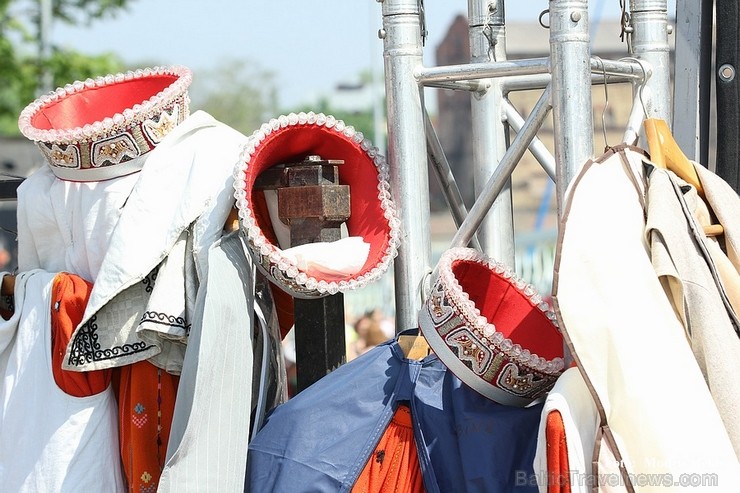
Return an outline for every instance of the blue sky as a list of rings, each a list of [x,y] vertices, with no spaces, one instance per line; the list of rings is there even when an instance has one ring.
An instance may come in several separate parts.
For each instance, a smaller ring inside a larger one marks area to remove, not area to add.
[[[133,0],[127,12],[111,20],[99,21],[86,28],[53,25],[52,42],[75,48],[86,53],[116,52],[129,63],[143,66],[181,64],[193,69],[196,82],[199,71],[213,69],[221,62],[230,59],[245,59],[275,74],[281,107],[299,104],[312,94],[328,90],[340,81],[352,81],[361,71],[372,68],[382,72],[382,43],[376,35],[382,24],[381,4],[374,0],[147,0]],[[432,65],[434,49],[457,14],[466,14],[467,0],[424,0],[429,36],[425,50],[425,64]],[[509,0],[506,4],[506,19],[512,21],[537,21],[540,12],[548,7],[548,0]],[[619,2],[615,0],[593,0],[589,3],[592,24],[599,16],[615,18],[619,12]]]

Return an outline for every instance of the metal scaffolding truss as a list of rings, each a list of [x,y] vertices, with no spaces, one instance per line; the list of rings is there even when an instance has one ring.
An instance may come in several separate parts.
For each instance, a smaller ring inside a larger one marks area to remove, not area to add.
[[[514,239],[510,175],[528,147],[556,184],[559,214],[567,186],[585,162],[593,157],[592,84],[633,81],[634,102],[624,139],[638,137],[644,115],[671,122],[672,109],[668,9],[666,0],[630,0],[625,30],[630,39],[625,57],[613,61],[591,56],[587,0],[549,0],[549,57],[507,60],[504,0],[468,0],[470,64],[431,67],[423,66],[423,0],[377,0],[382,2],[382,31],[388,130],[388,158],[391,168],[392,186],[402,219],[403,239],[395,265],[396,327],[415,327],[417,314],[428,291],[432,274],[429,221],[428,161],[438,178],[458,228],[450,246],[472,245],[514,267]],[[467,211],[424,104],[424,86],[471,92],[475,204]],[[692,157],[701,157],[700,127],[705,116],[701,107],[699,61],[691,52],[675,63],[692,73],[682,80],[684,94],[691,102],[681,101],[682,126],[676,137],[686,136]],[[528,115],[520,115],[507,98],[510,92],[525,89],[543,89],[539,100]],[[537,132],[552,111],[555,152],[551,155],[537,138]],[[679,0],[691,22],[685,21],[688,37],[701,18],[701,8],[688,5],[693,2]],[[509,144],[506,140],[507,127],[516,133]],[[685,49],[696,49],[689,42]]]

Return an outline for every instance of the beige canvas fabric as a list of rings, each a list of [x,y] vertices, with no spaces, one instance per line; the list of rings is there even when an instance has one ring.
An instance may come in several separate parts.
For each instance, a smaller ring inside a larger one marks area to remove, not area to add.
[[[724,231],[720,238],[715,237],[711,238],[706,242],[719,273],[724,289],[736,315],[740,313],[740,211],[738,194],[721,178],[702,166],[696,164],[695,167],[704,187],[707,215],[697,216],[697,220],[703,226],[716,222],[708,217],[709,207],[717,218],[717,222],[723,225]]]
[[[687,188],[683,182],[670,171],[652,168],[649,174],[647,193],[647,233],[653,266],[682,321],[698,364],[703,374],[736,452],[740,456],[740,415],[736,411],[740,400],[740,339],[737,333],[738,321],[725,289],[717,262],[725,266],[723,278],[731,282],[738,276],[715,240],[707,240],[697,216],[708,218],[707,207],[693,188]],[[734,236],[740,214],[726,214],[726,237]],[[716,204],[716,208],[740,210],[740,199],[728,195],[726,201]]]
[[[616,461],[637,492],[666,491],[665,481],[672,481],[671,490],[680,490],[681,474],[698,474],[717,479],[718,485],[710,491],[734,491],[740,479],[737,459],[720,417],[689,344],[683,327],[654,272],[645,238],[645,195],[642,151],[624,146],[613,149],[597,160],[586,164],[567,190],[556,255],[553,292],[561,328],[590,388],[603,419],[601,433],[597,432],[597,449],[605,441],[615,456],[609,460]]]

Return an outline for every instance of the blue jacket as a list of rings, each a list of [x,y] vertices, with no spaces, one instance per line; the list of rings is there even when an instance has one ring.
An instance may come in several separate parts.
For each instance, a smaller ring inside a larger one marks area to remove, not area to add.
[[[410,405],[416,443],[426,491],[430,493],[481,492],[537,492],[537,487],[533,480],[533,461],[542,403],[523,409],[500,405],[483,397],[463,384],[433,354],[419,361],[405,359],[395,339],[379,346],[339,368],[275,409],[249,445],[247,490],[254,493],[345,492],[350,491],[387,426],[399,402],[405,401]]]

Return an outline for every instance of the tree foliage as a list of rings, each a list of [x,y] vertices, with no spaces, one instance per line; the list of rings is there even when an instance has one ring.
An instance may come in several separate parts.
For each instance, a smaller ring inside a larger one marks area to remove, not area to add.
[[[340,120],[344,121],[345,124],[353,126],[357,131],[362,132],[364,136],[372,141],[375,139],[374,132],[374,116],[371,107],[364,111],[351,112],[337,109],[332,107],[328,99],[324,98],[319,101],[317,105],[310,107],[304,107],[298,110],[307,112],[312,111],[316,113],[320,112],[327,115],[331,115]]]
[[[190,91],[193,109],[202,109],[218,120],[245,134],[250,134],[269,118],[274,116],[277,109],[274,74],[261,68],[257,65],[248,61],[234,59],[221,61],[216,69],[195,73]]]
[[[36,0],[0,0],[0,135],[18,135],[17,120],[22,109],[39,95],[41,73],[52,73],[54,88],[71,82],[121,70],[124,66],[122,60],[114,54],[90,56],[75,51],[52,46],[49,58],[41,59],[39,55],[39,38],[40,2]],[[74,24],[90,23],[96,19],[114,15],[127,7],[131,0],[52,0],[53,21]]]
[[[18,134],[17,121],[21,110],[38,96],[38,64],[28,59],[21,59],[12,73],[4,72],[0,75],[0,135],[13,135]],[[114,73],[123,70],[125,63],[116,55],[111,53],[93,56],[87,55],[71,50],[54,50],[51,57],[44,64],[53,75],[53,87],[60,87],[72,82],[98,76],[102,74]]]
[[[53,74],[52,89],[80,80],[134,68],[160,64],[158,60],[147,60],[147,65],[130,66],[118,54],[110,53],[94,56],[52,45],[47,58],[40,57],[40,0],[0,0],[0,135],[15,135],[19,133],[17,123],[19,115],[23,108],[40,95],[42,74]],[[210,70],[194,70],[194,79],[190,91],[193,110],[205,110],[219,120],[248,135],[270,118],[286,112],[278,108],[275,75],[251,61],[230,59],[220,61]],[[64,23],[81,26],[124,12],[135,0],[50,0],[54,23]],[[334,109],[326,99],[313,107],[302,108],[306,111],[323,112],[343,120],[368,137],[374,138],[372,109],[361,112],[348,112]],[[360,74],[363,82],[371,81],[371,73]],[[291,107],[290,111],[302,111]]]
[[[114,16],[122,10],[125,10],[132,0],[53,0],[53,11],[55,19],[61,20],[73,24],[78,24],[84,22],[91,22],[97,19],[109,16]]]

